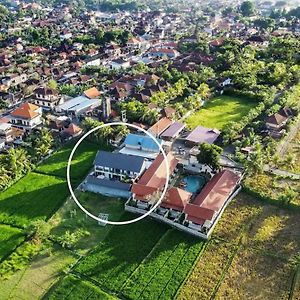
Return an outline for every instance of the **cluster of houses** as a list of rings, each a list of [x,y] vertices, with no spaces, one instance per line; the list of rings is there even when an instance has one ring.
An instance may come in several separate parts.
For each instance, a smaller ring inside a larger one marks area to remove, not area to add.
[[[116,197],[124,198],[125,210],[140,214],[144,214],[155,206],[150,216],[160,221],[205,239],[209,237],[222,213],[230,201],[239,192],[242,173],[237,169],[226,169],[216,172],[212,171],[209,167],[200,165],[195,157],[195,151],[202,142],[213,144],[217,139],[220,133],[218,130],[206,128],[200,126],[190,132],[186,131],[183,123],[173,121],[166,118],[162,118],[147,130],[153,138],[137,130],[129,133],[113,152],[99,151],[95,157],[93,170],[82,183],[80,187],[82,191],[88,191]],[[169,180],[167,180],[167,165],[158,145],[162,146],[167,154],[169,173]],[[167,186],[166,193],[161,202],[157,205],[166,184]],[[203,183],[194,187],[195,181]],[[184,152],[177,150],[185,148]],[[195,168],[189,168],[192,164]],[[192,179],[192,185],[188,180]]]

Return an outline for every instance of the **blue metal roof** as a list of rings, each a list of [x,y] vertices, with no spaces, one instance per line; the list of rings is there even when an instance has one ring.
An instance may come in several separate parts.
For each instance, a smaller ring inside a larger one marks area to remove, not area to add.
[[[138,156],[130,155],[119,153],[115,153],[103,151],[98,151],[95,160],[95,165],[100,166],[117,169],[130,171],[135,172],[140,172],[144,162],[144,158]]]
[[[125,145],[133,146],[148,149],[159,152],[160,150],[158,146],[153,139],[147,136],[135,134],[129,133],[131,134],[128,134],[125,140]],[[156,139],[159,144],[163,143],[161,139]]]

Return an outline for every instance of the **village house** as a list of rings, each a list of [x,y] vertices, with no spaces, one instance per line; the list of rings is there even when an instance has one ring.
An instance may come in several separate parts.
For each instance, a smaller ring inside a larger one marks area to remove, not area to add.
[[[228,203],[228,201],[235,190],[237,186],[240,181],[240,176],[232,171],[228,170],[222,170],[222,171],[214,175],[210,181],[206,184],[202,190],[197,196],[191,203],[187,203],[183,211],[185,215],[185,223],[187,223],[188,227],[198,231],[202,231],[206,234],[222,211]]]
[[[126,137],[124,141],[124,146],[119,152],[124,154],[141,156],[150,159],[155,159],[158,154],[159,154],[160,150],[159,146],[157,145],[153,139],[145,135],[129,133]],[[156,139],[157,143],[161,145],[163,144],[163,141],[159,139]]]
[[[144,209],[150,206],[157,201],[156,196],[159,196],[165,184],[169,184],[166,181],[167,171],[166,166],[163,155],[159,154],[150,166],[145,172],[142,176],[137,182],[133,183],[131,191],[132,193],[132,199],[136,202],[138,207]],[[172,154],[170,151],[167,155],[169,166],[170,180],[176,168],[178,161]]]
[[[66,114],[72,116],[78,116],[96,108],[100,106],[101,105],[101,101],[98,97],[102,94],[94,87],[84,91],[83,95],[79,96],[78,96],[63,103],[55,107],[55,111],[58,113],[62,114]]]
[[[180,54],[177,50],[173,49],[165,48],[152,48],[148,53],[149,56],[156,58],[161,58],[165,57],[169,58],[169,59],[178,57]]]
[[[2,77],[1,82],[1,84],[9,88],[9,87],[13,87],[17,86],[22,83],[26,82],[28,79],[28,78],[27,74],[23,73],[21,74],[16,74],[8,75],[4,77]]]
[[[115,153],[103,151],[98,151],[94,163],[94,175],[101,178],[112,179],[121,181],[127,178],[134,180],[145,170],[145,159],[138,156],[128,155],[120,153]]]
[[[190,145],[198,145],[202,143],[207,143],[212,144],[216,141],[220,134],[220,131],[216,129],[204,128],[206,127],[201,126],[197,126],[185,139],[187,144]]]
[[[173,121],[165,117],[159,120],[153,125],[147,131],[155,137],[159,137],[173,122]]]
[[[39,87],[41,88],[37,88],[34,92],[34,98],[33,100],[36,105],[41,106],[42,106],[43,109],[53,109],[61,102],[61,98],[57,90],[52,89],[47,87]]]
[[[42,124],[42,110],[40,107],[30,103],[24,103],[10,113],[10,122],[12,126],[26,130],[31,130],[36,127]]]
[[[281,109],[276,113],[266,118],[266,127],[269,133],[272,137],[277,138],[281,137],[284,132],[284,128],[288,120],[293,116],[293,111],[292,113],[291,109],[285,107]]]
[[[176,187],[172,187],[167,190],[167,191],[165,196],[156,211],[159,214],[164,216],[168,213],[170,218],[176,218],[181,214],[184,209],[186,205],[190,200],[192,196],[192,193],[186,191],[180,188]]]
[[[71,123],[68,127],[63,129],[62,133],[61,133],[64,138],[68,139],[74,138],[82,134],[83,130],[78,126],[73,123]]]
[[[175,122],[161,134],[160,137],[165,140],[171,141],[176,139],[185,127],[186,125],[183,123],[179,122]]]

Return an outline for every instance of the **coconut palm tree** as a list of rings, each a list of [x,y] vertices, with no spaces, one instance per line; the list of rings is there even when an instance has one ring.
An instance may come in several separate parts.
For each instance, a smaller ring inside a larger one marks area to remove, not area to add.
[[[9,175],[14,178],[18,177],[19,175],[26,172],[26,171],[30,170],[31,167],[31,163],[28,154],[25,149],[19,148],[10,148],[7,154],[2,156],[0,159],[1,159],[0,163],[5,167],[8,172]]]
[[[0,166],[0,190],[2,190],[8,186],[11,179],[11,178],[8,173],[8,172],[4,166]]]

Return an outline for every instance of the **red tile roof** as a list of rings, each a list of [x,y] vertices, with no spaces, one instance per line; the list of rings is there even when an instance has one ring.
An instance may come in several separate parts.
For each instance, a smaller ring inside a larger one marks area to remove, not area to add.
[[[135,199],[148,201],[147,197],[160,190],[162,190],[166,182],[166,178],[167,174],[163,155],[160,153],[151,165],[145,172],[139,180],[138,182],[132,185],[132,193],[135,193]],[[167,153],[167,157],[169,164],[169,170],[170,174],[172,174],[177,165],[178,161],[171,153]]]
[[[157,136],[159,135],[169,127],[173,122],[173,121],[165,117],[163,118],[162,118],[148,129],[148,133],[149,132],[155,136]]]
[[[188,203],[192,195],[192,193],[190,193],[182,189],[175,187],[171,187],[167,192],[160,206],[164,207],[165,208],[176,209],[174,210],[182,211],[187,203]]]
[[[100,96],[101,93],[99,92],[97,88],[93,87],[85,91],[84,92],[85,96],[91,99],[94,99]]]
[[[32,119],[38,115],[37,109],[39,109],[39,107],[33,104],[29,103],[26,103],[22,104],[11,113],[11,115],[15,117],[19,117],[27,119]]]
[[[80,133],[81,131],[82,133],[82,129],[74,124],[72,123],[71,123],[68,128],[65,129],[64,132],[70,135],[75,135]]]
[[[194,221],[199,218],[199,224],[203,224],[201,220],[211,220],[215,212],[217,212],[221,209],[228,198],[233,191],[240,180],[240,176],[233,172],[228,170],[224,170],[214,175],[212,179],[208,182],[192,203],[188,203],[183,211],[188,215],[187,218],[189,220],[193,219]]]

